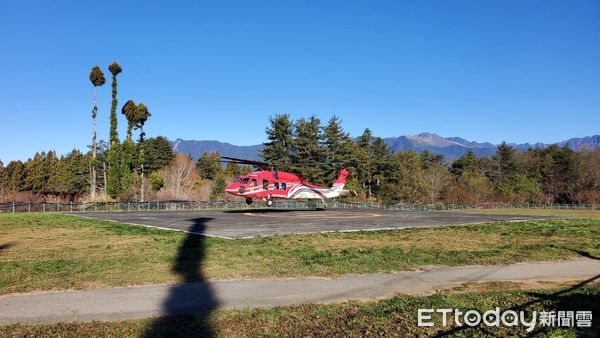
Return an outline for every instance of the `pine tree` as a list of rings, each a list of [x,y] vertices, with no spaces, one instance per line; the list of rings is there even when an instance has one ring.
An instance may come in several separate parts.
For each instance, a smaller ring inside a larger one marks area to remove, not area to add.
[[[238,165],[238,164],[232,162],[228,162],[224,171],[224,175],[229,178],[235,178],[241,175],[240,167]]]
[[[119,169],[120,178],[119,183],[119,196],[123,199],[130,199],[133,194],[133,160],[136,154],[136,147],[134,143],[131,139],[127,139],[123,142]]]
[[[282,114],[269,118],[270,126],[266,128],[266,131],[268,142],[263,143],[264,147],[262,153],[258,154],[264,159],[264,161],[269,163],[278,164],[278,170],[289,170],[289,164],[292,160],[293,125],[288,114]]]
[[[518,165],[517,161],[515,157],[516,152],[513,147],[504,142],[497,146],[496,154],[493,158],[496,167],[492,179],[496,182],[500,182],[505,180],[509,178],[513,175],[517,173],[518,169]]]
[[[115,198],[120,195],[121,190],[120,175],[122,151],[120,143],[116,143],[111,146],[107,153],[107,160],[108,166],[106,182],[106,192],[111,198]]]
[[[4,164],[1,159],[0,162],[0,195],[5,193],[4,180],[5,182],[5,169]]]
[[[392,158],[392,151],[385,143],[383,139],[379,137],[374,137],[370,129],[367,128],[357,140],[356,158],[357,176],[365,191],[366,198],[368,199],[377,195],[378,188],[382,182],[390,176],[393,169]]]
[[[24,188],[25,182],[27,176],[27,172],[25,164],[18,160],[9,162],[2,172],[2,180],[1,184],[5,193],[12,193],[25,190]]]
[[[532,149],[528,151],[531,163],[529,165],[528,174],[539,182],[541,189],[548,199],[562,203],[569,203],[576,200],[577,191],[582,187],[583,181],[594,176],[593,174],[586,177],[580,172],[587,166],[593,163],[578,163],[577,153],[568,147],[560,147],[557,145],[552,145],[546,148]]]
[[[211,180],[215,179],[219,174],[221,169],[219,160],[220,156],[219,152],[214,152],[210,154],[204,151],[199,159],[196,163],[196,168],[199,174],[202,179]]]
[[[440,165],[444,163],[444,156],[440,154],[436,154],[431,152],[426,149],[422,151],[420,155],[422,163],[423,168],[426,169],[430,167]]]
[[[66,193],[69,188],[67,185],[67,181],[70,177],[70,173],[66,163],[65,157],[61,156],[56,166],[48,180],[47,191],[56,194],[61,194]]]
[[[240,166],[240,175],[245,175],[253,171],[253,168],[251,166],[247,165],[244,165]]]
[[[97,136],[97,124],[96,120],[97,116],[97,87],[104,85],[106,81],[103,73],[99,66],[95,65],[92,69],[89,76],[89,79],[93,86],[93,100],[94,104],[92,112],[93,125],[92,146],[92,162],[90,166],[91,178],[90,186],[90,190],[91,198],[95,200],[97,185],[97,173],[96,169],[97,165],[96,161],[97,153],[97,144],[96,140]]]
[[[357,152],[357,157],[358,161],[357,166],[357,172],[359,180],[365,189],[366,197],[368,200],[373,194],[373,188],[376,184],[374,177],[375,165],[371,156],[371,146],[373,142],[373,136],[371,130],[367,128],[359,138],[357,144],[358,147]]]
[[[6,194],[6,167],[5,169],[4,164],[0,159],[0,195],[5,194]]]
[[[66,188],[65,192],[70,193],[83,193],[86,188],[86,182],[85,177],[87,156],[83,154],[77,150],[73,150],[64,158],[67,174],[65,181]]]
[[[323,145],[325,149],[325,153],[326,161],[334,163],[347,163],[351,161],[354,143],[350,136],[344,131],[341,125],[341,121],[337,116],[333,116],[329,121],[323,132]]]
[[[312,182],[319,184],[324,184],[324,176],[323,163],[325,158],[324,150],[321,146],[323,137],[322,138],[320,120],[314,115],[307,119],[302,118],[295,123],[295,128],[293,142],[293,161],[297,163],[312,164],[298,167],[298,171],[302,177]],[[312,165],[313,162],[317,165]]]
[[[45,192],[46,187],[47,183],[48,168],[45,167],[46,157],[46,152],[37,153],[25,163],[26,169],[27,174],[25,179],[24,184],[21,189],[34,192],[41,193]]]
[[[451,166],[450,172],[457,176],[462,176],[464,172],[468,172],[472,170],[477,166],[478,160],[475,154],[471,148],[466,153],[453,162]]]
[[[383,200],[387,203],[396,203],[401,201],[406,203],[417,204],[427,203],[429,200],[421,157],[416,152],[411,150],[411,151],[400,152],[393,155],[393,169],[380,189],[380,194]]]
[[[348,163],[351,161],[350,157],[349,144],[354,143],[349,136],[342,130],[341,121],[335,114],[328,122],[327,126],[323,129],[323,139],[322,143],[324,150],[324,161],[331,164],[326,170],[324,179],[328,182],[333,181],[336,177],[338,171],[341,167],[345,167],[348,171]]]
[[[211,191],[209,196],[209,200],[214,201],[220,200],[224,197],[225,193],[225,189],[227,184],[225,179],[222,175],[218,175],[215,179],[212,185]]]
[[[150,138],[144,142],[144,146],[145,168],[148,172],[156,171],[160,169],[169,165],[173,160],[175,156],[171,142],[166,138],[162,136],[159,136],[155,138]]]
[[[379,190],[379,186],[391,175],[392,167],[392,163],[391,159],[392,153],[391,149],[387,146],[381,137],[375,137],[370,147],[370,155],[373,171],[372,176],[373,182],[371,182],[371,193],[377,196]]]

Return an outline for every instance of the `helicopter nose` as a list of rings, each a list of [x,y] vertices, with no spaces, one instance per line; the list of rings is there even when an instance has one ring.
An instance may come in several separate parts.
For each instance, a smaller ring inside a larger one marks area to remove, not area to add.
[[[237,195],[239,191],[237,186],[234,184],[230,184],[226,186],[226,192],[232,194]]]

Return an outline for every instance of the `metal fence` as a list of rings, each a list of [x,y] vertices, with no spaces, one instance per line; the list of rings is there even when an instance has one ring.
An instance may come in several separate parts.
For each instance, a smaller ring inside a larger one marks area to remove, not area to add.
[[[104,211],[108,212],[123,211],[162,211],[227,209],[247,209],[266,208],[265,204],[260,202],[248,205],[243,201],[149,201],[142,202],[135,201],[128,202],[10,202],[0,203],[0,213],[35,212],[89,212]],[[451,205],[437,204],[421,205],[399,204],[392,205],[380,203],[366,202],[327,201],[327,208],[348,209],[367,209],[397,211],[423,211],[446,210],[475,209],[504,209],[515,208],[540,209],[600,210],[600,204],[502,204],[480,205]],[[308,201],[274,200],[274,208],[303,209],[324,208],[325,206],[322,201]]]
[[[528,209],[557,209],[580,210],[600,210],[600,204],[532,204],[528,203],[522,204],[480,204],[468,205],[446,204],[429,204],[425,205],[403,204],[390,204],[367,202],[350,202],[334,201],[331,203],[328,202],[328,207],[350,209],[356,208],[361,209],[371,209],[397,211],[425,211],[448,210],[479,209],[511,209],[515,208]]]

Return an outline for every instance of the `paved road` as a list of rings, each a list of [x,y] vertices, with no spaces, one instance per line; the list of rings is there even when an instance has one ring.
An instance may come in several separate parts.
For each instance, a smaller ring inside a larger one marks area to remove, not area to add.
[[[278,280],[240,280],[121,288],[0,296],[0,323],[10,323],[109,320],[118,320],[181,313],[192,313],[207,309],[224,309],[254,307],[288,306],[306,303],[329,303],[350,300],[365,300],[389,297],[397,293],[420,294],[469,282],[541,280],[581,280],[600,277],[600,260],[586,258],[552,263],[529,263],[495,266],[437,268],[421,272],[405,272],[386,274],[351,275],[333,278],[288,279]]]
[[[369,230],[448,225],[467,224],[502,221],[512,221],[538,219],[551,217],[537,217],[505,215],[487,215],[465,214],[454,212],[389,212],[377,210],[349,209],[312,210],[268,209],[213,211],[157,211],[135,212],[96,212],[74,213],[73,215],[144,225],[226,238],[242,238],[288,234],[319,232]]]

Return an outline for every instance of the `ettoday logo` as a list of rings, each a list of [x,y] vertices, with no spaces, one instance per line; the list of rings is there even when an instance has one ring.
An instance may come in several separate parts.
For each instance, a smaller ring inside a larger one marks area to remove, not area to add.
[[[458,309],[418,309],[418,326],[423,327],[431,327],[435,325],[432,318],[434,313],[441,313],[441,325],[445,327],[448,326],[449,316],[452,316],[454,325],[460,327],[465,326],[475,327],[480,325],[484,325],[490,327],[497,327],[504,326],[508,327],[517,326],[524,326],[527,332],[533,331],[538,325],[542,326],[573,327],[571,326],[584,327],[591,327],[592,323],[592,311],[533,311],[528,314],[524,311],[502,310],[497,306],[495,309],[486,311],[483,314],[476,310],[462,311]]]

